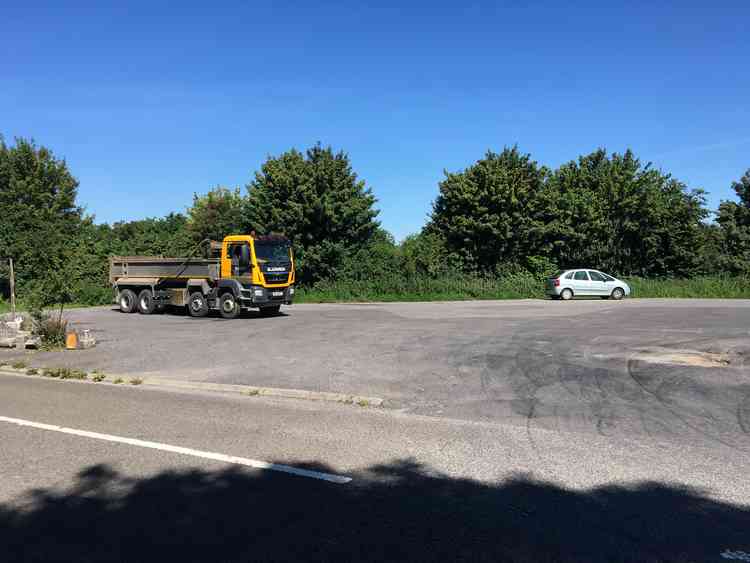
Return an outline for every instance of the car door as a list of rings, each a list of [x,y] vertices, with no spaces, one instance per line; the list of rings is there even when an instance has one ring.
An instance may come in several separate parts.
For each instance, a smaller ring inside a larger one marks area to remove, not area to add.
[[[593,293],[597,295],[608,295],[609,293],[607,287],[606,278],[600,273],[596,271],[588,271],[590,279],[590,286]]]
[[[575,272],[572,283],[573,283],[573,290],[575,295],[592,295],[591,288],[591,283],[587,272],[583,270],[580,270]]]

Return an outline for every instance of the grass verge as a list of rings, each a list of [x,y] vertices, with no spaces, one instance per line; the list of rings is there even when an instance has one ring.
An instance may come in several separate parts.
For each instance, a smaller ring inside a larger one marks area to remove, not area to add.
[[[507,277],[470,277],[466,276],[416,279],[377,279],[362,281],[340,281],[320,282],[311,288],[300,288],[295,298],[295,302],[310,303],[369,301],[434,301],[451,300],[545,298],[543,281],[530,275],[515,275]],[[626,278],[632,290],[632,297],[655,298],[750,298],[750,277],[705,276],[686,279],[658,279]]]

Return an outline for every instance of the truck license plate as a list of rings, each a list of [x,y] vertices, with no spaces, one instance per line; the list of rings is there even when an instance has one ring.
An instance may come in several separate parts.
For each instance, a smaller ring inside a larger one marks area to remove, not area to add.
[[[273,291],[272,294],[273,297],[279,297],[283,296],[283,291]]]

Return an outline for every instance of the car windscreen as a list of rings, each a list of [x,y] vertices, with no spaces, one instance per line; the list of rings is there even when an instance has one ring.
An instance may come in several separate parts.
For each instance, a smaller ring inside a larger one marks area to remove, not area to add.
[[[256,257],[259,262],[285,262],[287,263],[291,261],[290,248],[290,243],[287,241],[260,241],[256,240],[254,244]]]

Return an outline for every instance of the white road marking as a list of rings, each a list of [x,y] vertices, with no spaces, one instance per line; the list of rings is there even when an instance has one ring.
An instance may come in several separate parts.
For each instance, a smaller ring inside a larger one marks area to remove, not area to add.
[[[50,431],[111,442],[164,451],[234,464],[242,465],[264,470],[274,471],[341,484],[349,483],[352,479],[345,476],[319,472],[295,467],[246,458],[176,446],[162,443],[93,432],[9,417],[0,416],[0,421],[21,426]]]

